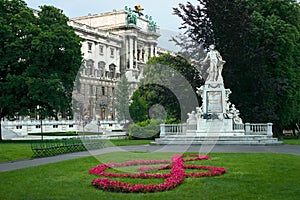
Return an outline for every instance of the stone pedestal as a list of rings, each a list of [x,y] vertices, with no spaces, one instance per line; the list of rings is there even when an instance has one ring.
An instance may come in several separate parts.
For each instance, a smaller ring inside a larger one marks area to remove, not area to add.
[[[196,112],[188,113],[189,117],[187,121],[187,135],[193,136],[239,136],[244,135],[244,129],[239,129],[234,127],[242,127],[240,126],[234,126],[237,124],[242,124],[242,121],[239,117],[239,112],[234,105],[229,102],[229,94],[231,94],[230,89],[225,89],[222,79],[217,80],[219,81],[207,81],[204,86],[199,87],[197,92],[202,98],[203,102],[201,107],[196,108]]]

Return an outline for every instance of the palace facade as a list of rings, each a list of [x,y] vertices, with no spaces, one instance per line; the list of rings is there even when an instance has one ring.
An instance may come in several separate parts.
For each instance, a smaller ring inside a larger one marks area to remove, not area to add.
[[[82,50],[84,58],[84,62],[78,74],[78,78],[74,88],[75,110],[75,119],[84,120],[83,117],[87,118],[88,121],[114,121],[116,113],[114,108],[115,96],[115,89],[119,80],[122,75],[126,75],[127,79],[130,84],[130,93],[137,89],[140,78],[142,78],[143,67],[150,57],[157,55],[157,40],[160,35],[158,27],[151,17],[126,7],[124,10],[117,11],[115,10],[111,12],[74,18],[70,20],[69,25],[73,27],[76,33],[83,39],[82,46]]]

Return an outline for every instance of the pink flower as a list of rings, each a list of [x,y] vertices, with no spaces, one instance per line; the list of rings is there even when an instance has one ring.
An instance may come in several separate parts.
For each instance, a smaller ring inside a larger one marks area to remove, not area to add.
[[[89,170],[89,174],[93,174],[108,177],[117,177],[124,178],[122,177],[135,178],[165,178],[164,183],[160,184],[134,184],[113,180],[106,178],[99,178],[92,181],[92,185],[100,189],[108,191],[117,192],[133,192],[135,193],[140,192],[144,193],[151,192],[158,192],[163,191],[170,190],[174,188],[183,183],[186,177],[193,177],[212,176],[224,174],[227,170],[225,168],[221,168],[208,166],[184,165],[184,162],[202,160],[211,158],[208,156],[203,156],[195,154],[189,156],[196,157],[185,160],[182,159],[187,155],[173,155],[171,160],[137,160],[129,161],[117,164],[118,163],[112,163],[99,165]],[[106,169],[116,167],[120,167],[138,165],[151,165],[153,164],[167,164],[169,165],[162,166],[140,167],[139,169],[140,173],[136,174],[125,174],[109,173],[105,172]],[[148,174],[147,172],[154,170],[164,170],[166,169],[170,169],[170,173],[164,174]],[[186,174],[184,169],[188,169],[207,170],[207,171],[195,173]],[[173,164],[168,164],[171,162]]]

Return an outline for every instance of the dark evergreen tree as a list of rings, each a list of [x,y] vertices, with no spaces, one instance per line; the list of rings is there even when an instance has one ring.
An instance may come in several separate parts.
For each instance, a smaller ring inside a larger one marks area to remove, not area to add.
[[[180,4],[178,8],[174,8],[174,14],[178,15],[183,21],[181,28],[186,29],[185,34],[207,47],[214,42],[224,58],[227,62],[224,67],[223,74],[225,85],[232,90],[231,100],[241,111],[241,116],[245,121],[252,122],[274,122],[282,128],[292,123],[299,122],[300,111],[299,102],[300,97],[299,92],[300,83],[299,78],[300,54],[299,49],[299,21],[300,17],[299,10],[299,4],[292,0],[272,0],[262,1],[252,0],[248,1],[244,0],[223,1],[219,0],[199,0],[199,5],[194,6],[190,2],[185,5]]]

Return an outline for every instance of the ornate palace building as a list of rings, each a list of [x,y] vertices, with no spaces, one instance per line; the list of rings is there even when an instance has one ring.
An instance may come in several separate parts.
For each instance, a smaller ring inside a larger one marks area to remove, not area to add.
[[[115,89],[120,76],[125,74],[129,82],[131,93],[138,88],[137,84],[142,76],[143,68],[150,57],[157,55],[157,40],[160,35],[158,27],[151,17],[142,13],[142,9],[139,5],[132,9],[127,7],[123,10],[117,11],[116,10],[107,13],[84,16],[71,19],[69,23],[74,29],[77,34],[83,39],[82,46],[82,50],[84,57],[84,63],[79,72],[76,86],[74,91],[75,107],[75,118],[82,120],[83,115],[90,121],[115,121],[115,115],[114,103],[115,97]]]

